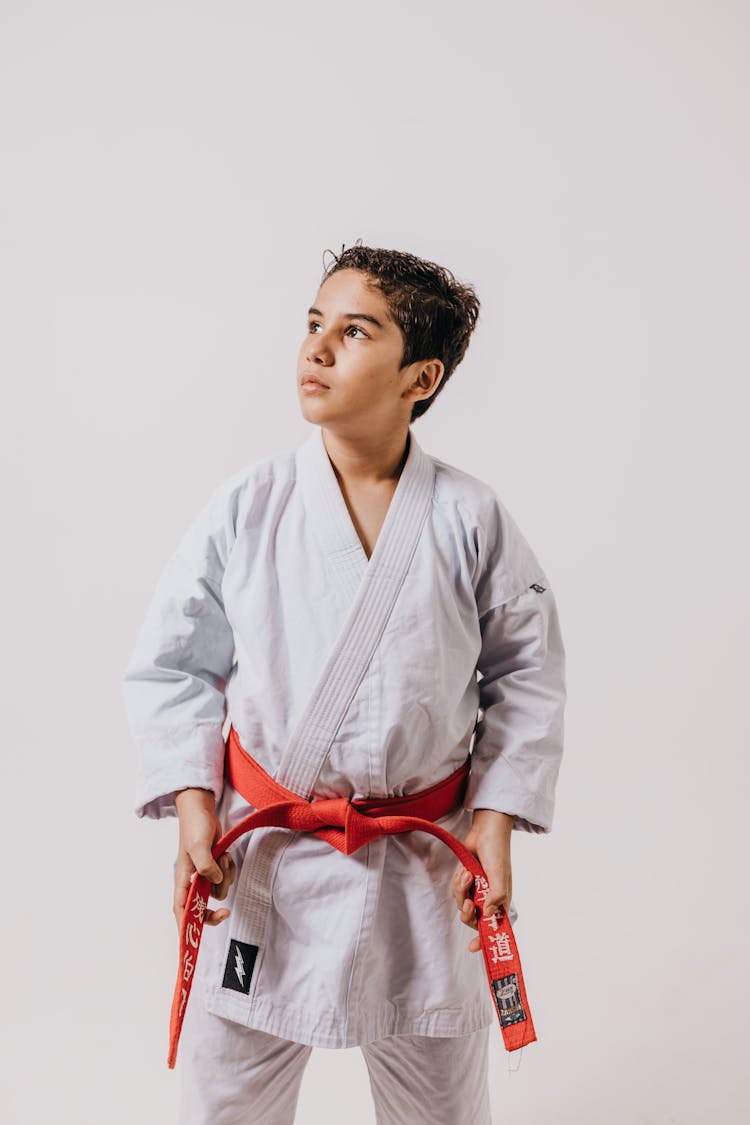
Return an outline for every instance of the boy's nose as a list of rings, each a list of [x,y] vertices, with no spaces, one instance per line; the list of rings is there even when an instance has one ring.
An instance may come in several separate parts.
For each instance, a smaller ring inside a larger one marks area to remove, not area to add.
[[[327,347],[317,344],[310,347],[307,353],[307,357],[310,362],[317,365],[323,366],[327,365],[330,359],[330,354]]]

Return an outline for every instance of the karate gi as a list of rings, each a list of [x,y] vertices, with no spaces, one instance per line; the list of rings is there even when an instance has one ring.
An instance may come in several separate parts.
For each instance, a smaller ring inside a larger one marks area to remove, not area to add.
[[[156,818],[175,814],[174,791],[190,786],[213,790],[224,832],[252,810],[223,778],[224,740],[230,721],[248,752],[286,786],[311,798],[395,796],[416,792],[451,774],[472,750],[472,766],[463,806],[438,822],[461,839],[469,832],[473,808],[488,808],[512,814],[516,830],[549,833],[563,742],[564,654],[556,605],[546,574],[510,514],[489,485],[423,451],[410,428],[408,455],[371,558],[367,558],[345,503],[318,426],[298,448],[266,456],[233,474],[215,489],[163,568],[122,683],[129,724],[138,752],[136,814]],[[349,1047],[390,1036],[463,1037],[496,1021],[480,954],[468,952],[469,931],[459,918],[450,888],[457,858],[439,839],[417,832],[375,840],[348,856],[310,834],[261,826],[231,847],[238,874],[225,902],[232,915],[219,926],[205,928],[194,984],[208,1012],[275,1036],[310,1046]],[[283,752],[319,684],[320,673],[346,625],[364,578],[385,583],[414,517],[413,498],[427,497],[427,512],[396,599],[363,677],[333,730],[322,719],[308,730],[318,758],[300,746],[292,761]],[[258,948],[251,975],[231,976],[238,942]]]

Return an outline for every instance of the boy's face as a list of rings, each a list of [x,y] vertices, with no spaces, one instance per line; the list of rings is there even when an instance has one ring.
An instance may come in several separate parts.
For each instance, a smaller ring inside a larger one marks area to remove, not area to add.
[[[297,385],[302,413],[306,420],[353,436],[380,429],[391,433],[394,425],[408,425],[414,400],[429,397],[442,375],[443,366],[439,360],[415,363],[400,371],[404,340],[401,329],[390,317],[386,300],[379,289],[372,287],[365,275],[354,269],[343,269],[328,277],[321,286],[308,313],[307,333],[299,350],[297,366]],[[316,380],[324,387],[305,385],[308,379]]]

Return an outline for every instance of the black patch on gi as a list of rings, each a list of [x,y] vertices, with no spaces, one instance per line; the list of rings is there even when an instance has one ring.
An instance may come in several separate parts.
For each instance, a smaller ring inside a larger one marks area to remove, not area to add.
[[[222,986],[245,994],[249,994],[250,982],[255,961],[259,947],[231,939],[227,958]]]
[[[500,1019],[501,1026],[505,1027],[526,1020],[526,1014],[522,1004],[518,982],[517,974],[512,973],[492,982],[496,1005]]]
[[[536,582],[529,587],[534,590],[538,593],[544,592],[546,588]]]

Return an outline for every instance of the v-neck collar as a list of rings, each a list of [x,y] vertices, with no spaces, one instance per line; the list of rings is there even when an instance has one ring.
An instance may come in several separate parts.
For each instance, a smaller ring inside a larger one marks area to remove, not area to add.
[[[368,568],[388,570],[398,550],[399,531],[404,527],[424,488],[432,488],[434,484],[434,466],[430,457],[423,451],[409,428],[409,450],[372,553],[369,560],[357,532],[323,440],[322,427],[316,426],[313,433],[297,450],[297,476],[309,511],[314,514],[313,529],[322,549],[342,580],[353,594]]]

